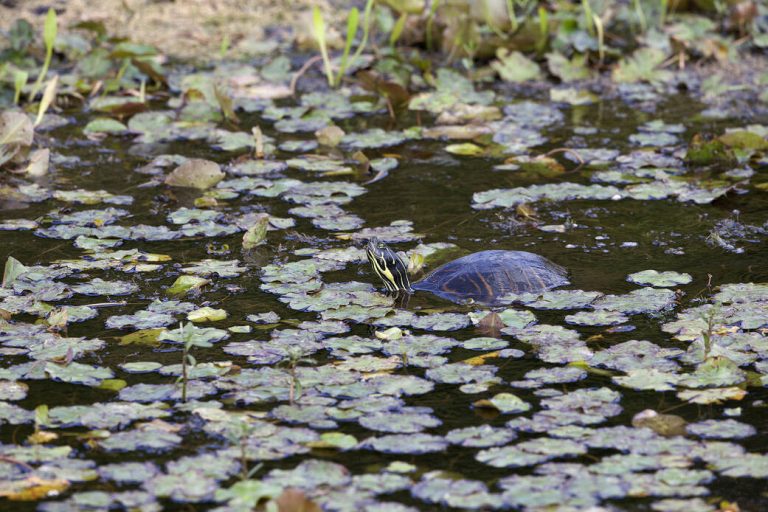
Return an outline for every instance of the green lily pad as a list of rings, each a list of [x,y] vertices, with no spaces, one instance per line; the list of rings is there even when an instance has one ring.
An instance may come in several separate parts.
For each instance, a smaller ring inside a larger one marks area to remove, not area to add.
[[[483,482],[442,477],[439,472],[433,471],[423,476],[421,481],[411,487],[412,495],[424,501],[441,506],[467,510],[472,509],[496,509],[500,507],[501,502],[498,496],[490,493]]]
[[[341,145],[352,150],[357,150],[390,147],[398,145],[409,139],[408,136],[401,132],[389,132],[379,128],[373,128],[361,133],[347,133],[341,140]]]
[[[205,347],[210,347],[210,344],[229,338],[229,334],[226,330],[208,327],[200,328],[188,323],[177,329],[167,330],[160,334],[159,341],[167,341],[177,343],[190,343],[194,346]]]
[[[612,79],[616,82],[637,82],[641,81],[652,82],[662,82],[668,80],[671,76],[671,72],[660,68],[661,64],[666,60],[666,56],[664,52],[658,49],[654,48],[643,47],[635,51],[632,56],[622,59],[612,72]]]
[[[343,173],[353,173],[352,168],[348,166],[344,160],[328,158],[312,155],[289,159],[285,163],[288,167],[306,171],[338,174]]]
[[[592,305],[595,310],[608,310],[628,314],[655,313],[670,309],[675,306],[676,296],[673,290],[647,287],[634,290],[627,294],[623,295],[606,295],[597,299]]]
[[[96,205],[94,204],[104,203],[122,205],[128,205],[133,203],[133,197],[125,195],[115,195],[103,190],[91,191],[80,189],[66,191],[58,190],[53,192],[53,197],[61,201],[77,204]]]
[[[168,326],[176,322],[175,318],[172,314],[155,312],[144,310],[140,310],[133,314],[129,315],[116,315],[111,317],[106,320],[106,325],[108,328],[121,329],[132,327],[136,329],[149,329]]]
[[[751,425],[731,419],[725,420],[706,420],[701,422],[689,424],[686,429],[689,434],[704,438],[733,439],[739,439],[752,436],[756,434],[756,429]]]
[[[147,361],[145,362],[133,362],[121,364],[120,367],[123,371],[130,373],[149,373],[153,372],[164,366],[160,363]]]
[[[509,393],[499,393],[487,400],[488,403],[503,414],[518,413],[525,412],[531,409],[531,405],[513,394]],[[478,404],[476,401],[476,407]]]
[[[99,446],[103,449],[109,452],[135,452],[139,451],[156,452],[168,451],[178,446],[182,442],[182,438],[175,433],[170,432],[150,423],[136,429],[112,434],[107,438],[98,442]]]
[[[482,448],[505,445],[516,438],[517,434],[513,431],[509,429],[491,427],[490,425],[479,425],[481,426],[468,427],[452,430],[446,435],[446,439],[451,443],[466,447],[478,448]]]
[[[369,414],[362,416],[359,420],[360,425],[371,430],[382,432],[399,433],[415,433],[420,432],[428,428],[433,428],[438,426],[442,423],[439,419],[425,411],[425,412],[410,411],[406,410],[399,412],[394,411]]]
[[[215,275],[221,278],[232,278],[238,276],[248,268],[240,266],[239,260],[223,260],[205,259],[184,268],[183,271],[188,274],[192,274],[205,277]]]
[[[620,189],[612,186],[594,185],[584,185],[573,183],[557,183],[559,184],[533,185],[526,187],[519,187],[511,189],[495,189],[473,194],[473,202],[472,207],[476,209],[488,209],[498,207],[506,208],[525,203],[530,203],[545,199],[556,201],[579,199],[610,199],[616,196],[621,197]]]
[[[546,310],[551,309],[555,310],[578,309],[587,307],[597,299],[604,295],[600,292],[588,292],[580,290],[551,290],[541,293],[534,293],[512,294],[504,296],[502,300],[521,303],[529,307]]]
[[[443,437],[420,433],[414,434],[396,434],[370,438],[362,442],[360,447],[384,453],[405,454],[419,454],[441,452],[448,446],[448,442]]]
[[[680,385],[691,388],[722,387],[736,385],[745,381],[747,375],[737,365],[725,357],[720,356],[718,357],[711,357],[706,360],[697,367],[696,371],[683,377],[680,381]]]
[[[642,369],[652,369],[662,372],[675,373],[680,366],[674,359],[680,356],[684,351],[676,348],[664,348],[646,340],[630,340],[596,352],[589,362],[592,366],[609,368],[626,372],[636,371]]]
[[[665,271],[661,272],[654,270],[647,270],[630,274],[627,278],[627,280],[636,284],[647,286],[652,286],[667,287],[691,283],[692,277],[686,273],[679,273],[671,271]]]
[[[522,53],[515,51],[511,52],[505,48],[501,47],[496,51],[497,60],[491,62],[491,67],[498,72],[500,76],[504,81],[513,82],[522,82],[541,78],[541,71],[538,65],[526,57]]]
[[[90,386],[97,386],[105,379],[110,379],[114,377],[114,373],[110,369],[102,367],[97,367],[74,362],[65,365],[60,365],[53,363],[47,363],[45,366],[45,372],[52,380],[57,381],[82,384]]]
[[[411,98],[409,102],[409,110],[426,110],[438,114],[451,107],[462,103],[488,105],[493,101],[495,94],[491,91],[477,92],[471,80],[454,70],[443,68],[437,70],[436,83],[436,91],[419,94]]]
[[[452,154],[464,156],[477,156],[482,155],[485,150],[481,147],[475,144],[471,143],[463,143],[459,144],[450,144],[445,147],[445,151]]]
[[[125,132],[128,130],[127,126],[120,122],[111,118],[97,118],[88,122],[88,123],[83,130],[85,134],[98,133],[108,133],[112,134]]]
[[[105,281],[99,278],[95,278],[86,283],[73,286],[72,289],[75,293],[86,295],[129,295],[138,291],[139,287],[134,283],[118,281]]]
[[[521,467],[538,464],[556,457],[573,457],[585,454],[588,450],[583,444],[575,441],[564,439],[540,438],[523,442],[513,446],[495,447],[479,451],[475,457],[480,462],[495,467],[504,467],[508,468]]]
[[[66,406],[52,407],[49,412],[49,424],[56,427],[65,428],[76,426],[83,426],[94,429],[108,429],[124,427],[135,421],[146,420],[168,417],[170,413],[164,404],[157,403],[143,404],[113,401],[108,403],[97,403],[92,405]]]
[[[586,54],[575,54],[569,59],[559,52],[553,52],[546,55],[548,67],[550,72],[559,78],[564,82],[582,80],[590,78],[591,73],[586,64]]]
[[[629,369],[626,376],[615,376],[611,378],[615,383],[628,388],[639,390],[668,391],[674,391],[677,385],[681,379],[681,375],[660,371],[654,368]]]
[[[565,316],[565,321],[570,324],[590,326],[598,326],[615,325],[627,322],[628,321],[628,317],[619,312],[602,309],[590,312],[581,312]]]

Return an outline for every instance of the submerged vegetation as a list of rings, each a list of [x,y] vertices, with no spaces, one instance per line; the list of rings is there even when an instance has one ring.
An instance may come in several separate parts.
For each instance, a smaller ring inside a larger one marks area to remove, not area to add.
[[[297,14],[302,28],[254,27],[272,35],[255,43],[218,23],[217,50],[185,61],[152,44],[111,33],[102,22],[48,9],[33,25],[20,14],[4,26],[0,65],[0,235],[5,257],[0,309],[0,507],[41,511],[193,508],[203,510],[457,510],[731,512],[767,509],[768,287],[765,248],[768,231],[768,11],[762,2],[714,0],[541,1],[370,0],[336,9],[320,3]],[[418,292],[406,302],[383,291],[366,258],[365,243],[376,238],[394,247],[414,284],[445,262],[490,248],[538,253],[567,267],[569,285],[558,266],[546,267],[566,286],[550,291],[517,286],[485,305]]]

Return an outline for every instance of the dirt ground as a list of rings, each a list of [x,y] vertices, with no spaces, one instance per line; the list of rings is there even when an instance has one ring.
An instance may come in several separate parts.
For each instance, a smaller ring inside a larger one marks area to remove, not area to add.
[[[332,8],[330,1],[323,0],[0,0],[0,30],[7,31],[17,18],[24,18],[41,30],[47,10],[50,6],[57,10],[60,30],[86,20],[103,22],[109,35],[126,37],[133,41],[155,45],[167,56],[189,59],[201,59],[218,54],[225,36],[229,38],[230,56],[258,54],[280,41],[296,41],[301,44],[310,40],[311,6],[318,5],[322,10],[329,26],[340,26],[333,18],[343,19],[348,8]],[[333,2],[339,7],[350,2]]]

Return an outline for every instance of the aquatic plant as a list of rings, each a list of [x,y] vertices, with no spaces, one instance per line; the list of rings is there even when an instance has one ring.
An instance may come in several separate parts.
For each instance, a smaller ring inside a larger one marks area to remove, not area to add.
[[[41,87],[49,68],[52,58],[54,44],[58,30],[57,25],[57,18],[55,10],[51,7],[46,16],[43,32],[43,39],[45,47],[45,56],[43,64],[37,78],[30,91],[29,96],[30,102],[34,100]]]

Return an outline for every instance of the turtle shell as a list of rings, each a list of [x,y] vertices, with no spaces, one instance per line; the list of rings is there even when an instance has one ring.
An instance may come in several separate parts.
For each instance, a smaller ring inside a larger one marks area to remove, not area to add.
[[[466,302],[470,300],[487,305],[497,305],[502,296],[512,293],[541,292],[552,288],[569,284],[566,269],[534,253],[519,251],[490,250],[471,254],[449,262],[439,267],[419,281],[412,285],[413,289],[427,291],[454,302]]]

